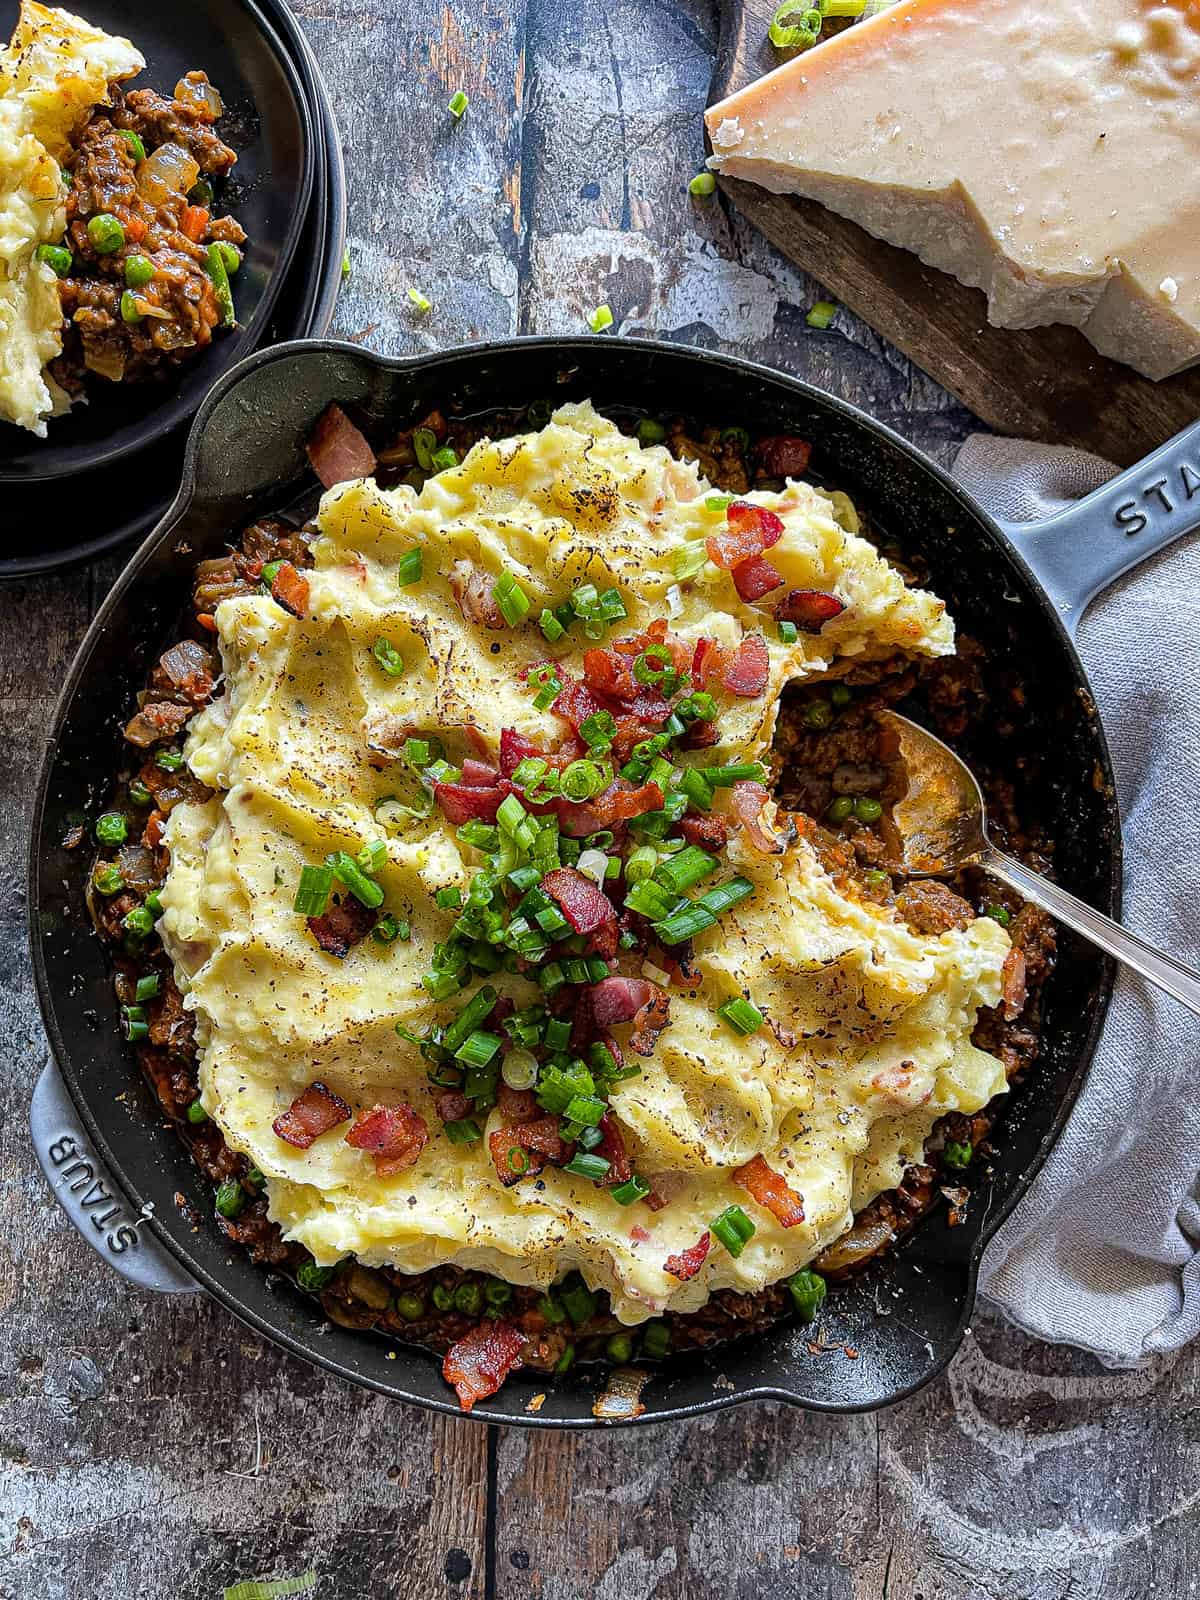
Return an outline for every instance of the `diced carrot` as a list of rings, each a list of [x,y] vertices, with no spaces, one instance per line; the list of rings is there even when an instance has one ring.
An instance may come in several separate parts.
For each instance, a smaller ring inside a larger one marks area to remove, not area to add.
[[[189,205],[182,210],[180,218],[180,229],[188,239],[198,243],[203,237],[209,222],[209,211],[203,207]]]

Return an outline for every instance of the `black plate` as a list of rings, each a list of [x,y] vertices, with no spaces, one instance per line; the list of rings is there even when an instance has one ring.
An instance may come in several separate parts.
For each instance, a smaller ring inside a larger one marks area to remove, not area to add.
[[[81,497],[81,485],[70,478],[55,484],[9,485],[3,492],[5,510],[0,547],[0,583],[66,569],[98,557],[142,537],[164,516],[178,488],[185,444],[185,423],[139,462],[134,489],[125,465],[101,469],[86,480],[87,496]],[[265,344],[325,334],[331,322],[340,285],[346,223],[346,186],[340,139],[326,89],[302,34],[290,19],[279,30],[294,58],[320,131],[320,150],[304,232],[261,341]],[[80,527],[79,506],[86,505],[86,526]]]
[[[164,1121],[120,1037],[106,954],[92,930],[84,904],[87,852],[60,847],[72,813],[99,810],[125,757],[121,725],[190,590],[194,562],[219,551],[248,520],[314,492],[302,442],[327,402],[338,399],[380,440],[434,408],[487,411],[550,396],[660,412],[691,410],[744,425],[754,434],[796,432],[812,441],[814,475],[846,489],[888,536],[928,564],[931,583],[968,632],[1030,684],[1020,733],[1022,805],[1053,821],[1058,879],[1088,902],[1115,915],[1119,904],[1120,832],[1108,753],[1082,668],[1052,606],[994,525],[954,482],[894,433],[845,403],[792,379],[728,357],[645,341],[534,339],[390,362],[347,344],[312,342],[263,351],[222,382],[202,408],[189,439],[183,494],[171,517],[139,550],[107,599],[75,659],[50,730],[35,806],[29,890],[31,948],[39,999],[52,1047],[83,1122],[135,1209],[151,1204],[153,1233],[203,1286],[248,1324],[287,1348],[359,1384],[454,1415],[458,1409],[430,1353],[329,1325],[312,1299],[258,1269],[208,1224],[194,1232],[173,1198],[178,1192],[207,1216],[212,1192]],[[858,1358],[808,1352],[809,1331],[786,1322],[751,1340],[668,1361],[645,1390],[642,1425],[768,1396],[819,1410],[860,1411],[898,1400],[940,1372],[960,1343],[973,1304],[980,1251],[1037,1172],[1072,1107],[1112,993],[1113,963],[1064,930],[1057,967],[1045,991],[1043,1048],[1035,1067],[1015,1089],[994,1137],[997,1151],[957,1228],[935,1214],[899,1249],[831,1293],[822,1322],[833,1339],[857,1348]],[[555,1382],[523,1372],[472,1413],[474,1419],[540,1426],[592,1426],[596,1379],[585,1370]],[[548,1395],[536,1416],[524,1411],[533,1394]]]
[[[158,0],[95,0],[85,8],[92,24],[129,37],[147,60],[146,70],[130,83],[169,94],[182,73],[202,67],[221,92],[227,109],[220,128],[240,155],[223,195],[223,207],[235,213],[249,234],[243,264],[234,284],[240,326],[228,335],[218,334],[209,350],[156,383],[117,386],[92,379],[88,402],[49,422],[45,441],[10,424],[0,424],[0,483],[34,483],[96,470],[153,445],[191,417],[211,385],[259,343],[302,231],[321,147],[300,74],[275,29],[251,0],[207,0],[204,5],[163,6]],[[8,34],[17,15],[12,0],[0,0],[0,25]]]

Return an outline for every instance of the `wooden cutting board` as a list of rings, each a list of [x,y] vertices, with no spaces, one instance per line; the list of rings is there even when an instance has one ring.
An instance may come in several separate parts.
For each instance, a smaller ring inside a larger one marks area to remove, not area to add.
[[[916,256],[881,241],[815,202],[771,193],[744,181],[720,178],[721,189],[761,232],[830,291],[832,297],[857,314],[997,431],[1087,448],[1125,465],[1135,462],[1200,415],[1200,367],[1157,383],[1099,355],[1078,331],[1059,325],[1024,331],[998,329],[987,324],[985,295],[920,262]],[[712,104],[787,59],[770,45],[766,31],[779,0],[724,0],[722,37],[710,98]]]

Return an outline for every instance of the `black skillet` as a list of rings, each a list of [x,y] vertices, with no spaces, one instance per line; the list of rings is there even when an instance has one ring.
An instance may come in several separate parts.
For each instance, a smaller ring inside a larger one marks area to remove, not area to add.
[[[222,193],[223,206],[235,213],[249,234],[243,262],[234,284],[239,328],[217,337],[208,351],[158,384],[91,384],[88,402],[49,422],[45,441],[9,424],[0,424],[0,484],[42,484],[109,466],[137,452],[148,451],[193,415],[212,384],[258,345],[301,235],[322,143],[300,74],[275,29],[252,0],[208,0],[202,5],[164,6],[156,0],[90,0],[87,20],[107,31],[129,36],[148,64],[129,86],[153,88],[168,95],[184,72],[202,67],[221,92],[227,110],[220,129],[238,151],[239,160]],[[18,8],[9,0],[0,0],[0,30],[10,31]]]
[[[1107,748],[1081,666],[1057,611],[1002,531],[954,482],[895,434],[844,402],[777,373],[723,356],[639,340],[526,339],[407,360],[386,360],[349,345],[315,341],[261,352],[224,380],[204,404],[191,432],[182,491],[167,518],[135,556],[104,604],[78,653],[49,731],[34,814],[29,893],[33,963],[45,1023],[70,1099],[49,1068],[35,1100],[34,1139],[51,1184],[93,1247],[139,1282],[174,1291],[205,1289],[266,1337],[338,1374],[390,1396],[457,1413],[431,1354],[328,1325],[314,1302],[231,1251],[213,1225],[194,1232],[172,1199],[178,1191],[207,1215],[212,1193],[160,1116],[119,1037],[107,961],[84,910],[86,851],[67,852],[60,843],[75,812],[96,813],[124,756],[120,728],[188,593],[195,561],[218,551],[256,514],[316,499],[301,447],[327,402],[339,400],[378,442],[437,406],[475,412],[589,395],[599,405],[739,422],[754,434],[788,431],[812,440],[814,475],[847,490],[907,556],[921,560],[961,626],[1029,687],[1012,769],[1026,810],[1051,822],[1058,878],[1091,904],[1118,913],[1121,836]],[[809,1353],[806,1331],[787,1324],[719,1351],[671,1359],[646,1388],[644,1424],[767,1396],[820,1410],[865,1410],[897,1400],[937,1375],[957,1348],[973,1307],[979,1253],[1038,1170],[1072,1106],[1097,1038],[1112,987],[1112,963],[1065,932],[1058,965],[1046,991],[1043,1053],[1002,1114],[993,1168],[979,1180],[961,1227],[934,1215],[899,1249],[829,1296],[825,1327],[859,1355]],[[554,1384],[520,1373],[473,1417],[535,1426],[590,1426],[598,1379],[584,1370]],[[532,1394],[548,1391],[536,1416],[524,1411]],[[153,1213],[138,1233],[129,1223],[147,1205]]]

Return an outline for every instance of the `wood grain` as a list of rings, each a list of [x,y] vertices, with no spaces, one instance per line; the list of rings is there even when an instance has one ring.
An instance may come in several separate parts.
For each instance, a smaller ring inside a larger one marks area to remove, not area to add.
[[[771,193],[745,181],[720,177],[719,186],[732,203],[779,248],[997,431],[1090,449],[1124,465],[1136,461],[1200,415],[1200,367],[1156,383],[1098,354],[1078,330],[1059,325],[1025,331],[994,328],[987,321],[985,296],[813,202]],[[757,78],[784,59],[768,44],[767,29],[776,5],[770,0],[724,0],[724,27],[710,104]]]
[[[675,1427],[593,1437],[496,1432],[382,1402],[281,1354],[206,1300],[170,1302],[135,1293],[105,1270],[59,1215],[35,1167],[24,1119],[46,1048],[32,991],[21,906],[11,894],[0,913],[0,1461],[0,1600],[217,1600],[234,1580],[316,1571],[315,1600],[1055,1600],[1188,1600],[1194,1592],[1200,1448],[1200,1364],[1194,1351],[1139,1374],[1105,1374],[1085,1355],[1041,1346],[983,1314],[945,1381],[883,1416],[828,1418],[757,1406]],[[947,463],[973,422],[955,401],[847,311],[821,334],[803,323],[818,287],[733,210],[688,198],[687,183],[702,161],[701,115],[717,42],[708,0],[534,0],[527,6],[417,0],[304,0],[297,8],[318,52],[349,141],[352,267],[336,331],[394,351],[523,329],[578,331],[584,311],[607,299],[625,334],[652,333],[758,357],[865,405]],[[58,682],[117,565],[0,590],[0,855],[7,882],[19,884],[33,773]],[[472,101],[463,125],[447,126],[441,108],[461,79]],[[414,279],[435,302],[426,319],[411,313],[404,288]]]

